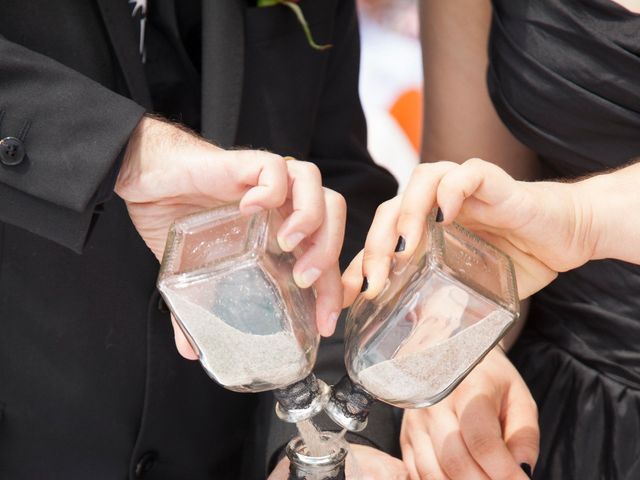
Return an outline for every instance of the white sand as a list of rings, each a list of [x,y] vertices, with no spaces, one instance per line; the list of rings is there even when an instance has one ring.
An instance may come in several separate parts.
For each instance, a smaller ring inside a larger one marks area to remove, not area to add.
[[[480,321],[443,342],[421,351],[378,363],[360,372],[357,378],[363,387],[380,399],[393,403],[411,404],[418,405],[432,402],[435,397],[443,392],[475,362],[496,339],[512,319],[505,311],[495,311]]]
[[[306,368],[307,360],[303,351],[294,335],[288,331],[262,335],[245,333],[229,325],[207,310],[176,295],[171,301],[174,309],[198,347],[200,354],[200,360],[205,368],[224,386],[239,387],[257,382],[270,383],[276,386],[284,386],[300,379],[301,371]]]

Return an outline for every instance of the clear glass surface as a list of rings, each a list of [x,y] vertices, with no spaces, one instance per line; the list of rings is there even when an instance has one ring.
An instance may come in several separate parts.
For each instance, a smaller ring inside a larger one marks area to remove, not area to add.
[[[177,220],[170,230],[158,281],[158,288],[182,329],[198,354],[201,364],[213,379],[230,390],[258,392],[283,387],[303,379],[310,373],[314,364],[319,340],[315,322],[315,296],[312,289],[300,289],[293,280],[292,271],[297,252],[287,253],[280,249],[275,236],[283,220],[277,209],[243,217],[236,205],[228,205]]]
[[[360,297],[350,310],[347,320],[346,345],[346,364],[350,378],[378,399],[403,408],[416,408],[431,405],[445,397],[503,336],[520,313],[513,266],[509,257],[459,225],[441,226],[431,214],[422,243],[410,259],[395,263],[384,291],[371,301]]]
[[[345,461],[348,453],[347,444],[339,434],[328,432],[321,432],[322,440],[329,451],[325,454],[320,456],[312,456],[309,452],[307,446],[301,437],[294,437],[288,444],[286,448],[286,454],[290,461],[290,480],[344,480],[345,476]]]

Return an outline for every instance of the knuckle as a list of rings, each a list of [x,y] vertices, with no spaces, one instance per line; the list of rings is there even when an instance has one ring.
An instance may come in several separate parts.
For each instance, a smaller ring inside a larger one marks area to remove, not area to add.
[[[436,165],[441,169],[446,170],[444,171],[459,167],[459,164],[455,162],[447,160],[441,160],[434,165]]]
[[[470,167],[478,167],[482,168],[490,163],[478,157],[474,157],[469,159],[464,162],[464,165]]]
[[[320,181],[322,177],[321,172],[319,168],[315,163],[306,161],[297,161],[293,162],[296,166],[305,171],[306,174],[318,181]]]
[[[322,223],[322,219],[317,214],[313,212],[301,210],[297,210],[295,213],[295,222],[291,222],[291,225],[296,225],[296,227],[287,227],[299,231],[309,237],[316,233]],[[308,239],[312,242],[309,248],[318,244],[312,240],[314,239]]]
[[[467,478],[466,474],[468,473],[468,466],[467,462],[469,461],[468,457],[462,455],[458,452],[448,450],[440,454],[440,463],[443,469],[447,474],[449,476],[455,478]]]
[[[393,257],[393,252],[381,252],[374,250],[370,248],[365,248],[363,256],[363,263],[369,263],[377,261],[383,261],[390,262]]]
[[[422,163],[417,166],[414,170],[412,176],[414,179],[418,179],[420,181],[431,177],[443,167],[442,162],[437,162],[435,163]]]
[[[469,449],[475,457],[484,457],[491,456],[492,453],[496,451],[499,443],[499,441],[493,437],[483,434],[483,432],[477,432],[466,436],[465,441]]]
[[[398,218],[398,223],[404,223],[402,224],[420,222],[422,219],[422,215],[415,211],[406,209],[399,213]]]
[[[342,210],[346,211],[347,203],[345,197],[340,193],[334,190],[325,187],[324,190],[326,199],[334,206]]]
[[[537,428],[531,428],[519,432],[509,439],[509,445],[510,445],[537,455],[539,451],[539,433]]]
[[[286,170],[286,161],[282,156],[268,152],[260,152],[269,155],[265,158],[271,162],[278,167]]]
[[[414,170],[414,172],[419,174],[423,174],[426,172],[428,172],[431,167],[432,164],[428,163],[420,163]]]
[[[386,211],[393,207],[393,200],[388,200],[383,202],[376,208],[375,215],[377,216],[379,215],[383,215]]]
[[[430,469],[424,469],[426,470],[420,472],[420,479],[423,480],[444,480],[444,477],[440,474]]]

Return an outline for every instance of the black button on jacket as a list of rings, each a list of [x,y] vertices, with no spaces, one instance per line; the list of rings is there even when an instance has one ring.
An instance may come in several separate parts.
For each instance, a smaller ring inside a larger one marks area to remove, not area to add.
[[[25,156],[25,147],[23,141],[14,137],[6,137],[1,139],[0,140],[0,163],[6,166],[15,166],[20,164],[23,160]]]
[[[265,478],[265,465],[292,433],[292,429],[274,419],[272,395],[240,394],[224,390],[209,379],[197,362],[184,361],[175,350],[169,316],[158,309],[158,296],[154,287],[159,265],[132,226],[123,202],[105,194],[131,132],[151,103],[128,2],[122,0],[3,1],[0,28],[0,110],[5,111],[0,137],[17,136],[26,121],[32,125],[24,142],[28,150],[20,166],[0,165],[0,480],[107,480],[142,477],[150,480]],[[250,8],[245,0],[203,1],[202,19],[202,134],[223,146],[252,146],[316,162],[323,174],[326,185],[343,193],[349,204],[349,224],[342,263],[347,262],[362,246],[376,206],[394,194],[396,185],[387,172],[375,166],[365,150],[365,126],[357,95],[358,33],[353,0],[303,0],[301,4],[318,41],[334,45],[325,53],[310,49],[292,13],[287,8]],[[398,432],[390,409],[381,407],[372,417],[364,438],[389,451],[396,448]],[[318,362],[317,374],[331,383],[344,374],[340,334],[323,345]],[[148,451],[154,453],[154,460],[140,463]],[[95,215],[98,202],[104,211]]]

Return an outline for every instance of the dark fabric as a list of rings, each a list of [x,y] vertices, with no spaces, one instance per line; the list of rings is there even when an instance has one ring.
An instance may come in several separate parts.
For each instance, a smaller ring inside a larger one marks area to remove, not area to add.
[[[94,0],[86,3],[91,7],[97,6],[102,20],[107,36],[100,39],[101,42],[109,42],[110,50],[113,54],[112,63],[115,59],[121,68],[111,73],[124,80],[129,96],[139,104],[147,108],[151,108],[151,101],[139,51],[140,35],[125,18],[130,17],[129,2],[112,0]],[[83,26],[85,18],[72,10],[72,15],[64,18],[68,21],[79,22],[79,27]],[[96,41],[90,36],[96,32],[86,31],[84,37],[87,42]],[[78,44],[73,46],[72,52],[76,53],[84,48],[83,44]],[[34,19],[43,18],[41,14]]]
[[[196,131],[200,131],[200,103],[201,103],[199,62],[194,64],[194,59],[199,59],[201,52],[200,44],[201,32],[200,0],[154,0],[150,3],[146,25],[146,51],[145,70],[154,108],[154,110],[170,119],[184,124]]]
[[[117,158],[149,99],[130,10],[125,0],[61,0],[56,2],[3,0],[0,31],[0,101],[7,112],[2,129],[12,134],[26,117],[34,124],[26,139],[27,152],[38,153],[40,171],[26,171],[19,185],[9,186],[0,176],[0,476],[1,480],[142,478],[155,480],[239,478],[241,467],[249,467],[244,478],[264,478],[268,445],[284,444],[286,437],[273,429],[271,397],[228,392],[211,381],[197,363],[184,360],[176,352],[168,314],[159,310],[155,287],[158,265],[131,224],[122,201],[115,197],[105,202],[100,213],[94,216],[94,204],[107,198],[103,189],[113,180]],[[350,203],[348,238],[343,263],[361,247],[376,206],[395,193],[396,184],[386,171],[374,166],[364,148],[365,130],[357,95],[357,36],[353,1],[300,2],[320,39],[335,38],[336,48],[324,53],[310,49],[291,13],[285,8],[246,11],[242,0],[207,1],[201,18],[205,43],[202,66],[202,128],[209,138],[231,145],[262,147],[316,161],[332,186],[341,190]],[[322,347],[321,364],[342,370],[342,347],[338,338]],[[396,423],[371,427],[382,447],[397,442]],[[179,32],[184,36],[189,15],[178,10]],[[101,147],[77,155],[86,143]],[[193,65],[197,50],[186,49]],[[333,377],[324,371],[320,376],[330,381]],[[35,180],[46,179],[41,189]]]
[[[622,165],[640,156],[640,41],[640,17],[607,0],[519,2],[495,1],[490,47],[489,88],[498,113],[514,135],[540,155],[547,177],[570,178]],[[534,297],[527,325],[511,356],[527,382],[539,406],[542,435],[540,459],[534,474],[535,479],[593,478],[630,480],[640,478],[640,298],[640,266],[612,260],[601,260],[560,275],[558,279]]]
[[[82,246],[87,225],[82,225],[83,214],[93,209],[91,203],[102,181],[106,177],[144,111],[140,106],[53,60],[0,37],[0,88],[2,92],[2,110],[6,111],[2,125],[2,135],[18,136],[26,121],[31,125],[24,141],[26,152],[26,159],[18,166],[0,166],[0,198],[4,205],[45,202],[61,222],[69,216],[68,231],[52,225],[48,228],[35,217],[25,216],[18,219],[8,211],[2,220],[13,222],[33,232],[46,235],[50,238],[77,250]],[[94,116],[96,110],[102,112],[99,117]]]
[[[215,24],[215,28],[202,28],[202,64],[201,68],[203,79],[201,118],[202,124],[202,136],[224,148],[233,147],[236,139],[240,106],[243,92],[244,67],[245,61],[244,49],[246,28],[245,24],[246,4],[237,0],[222,0],[214,2],[206,1],[202,4],[203,26]],[[257,83],[261,80],[257,78],[253,80]],[[261,72],[266,75],[271,72]]]

